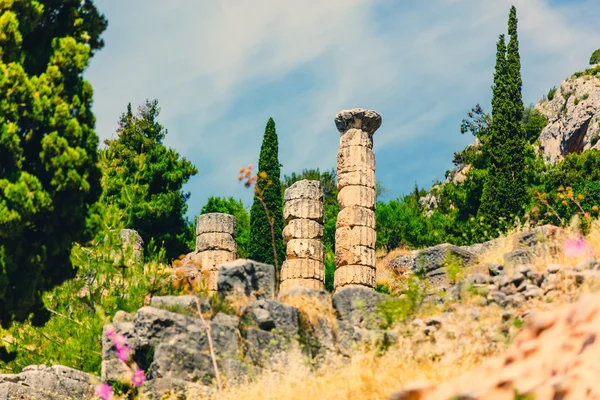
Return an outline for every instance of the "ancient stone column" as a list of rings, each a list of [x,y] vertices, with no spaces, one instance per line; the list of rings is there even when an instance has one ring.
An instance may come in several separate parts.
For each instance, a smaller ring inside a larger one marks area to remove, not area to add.
[[[236,230],[236,218],[232,215],[220,213],[210,213],[198,216],[196,227],[196,254],[193,259],[200,265],[201,273],[205,277],[208,289],[211,293],[217,290],[218,267],[237,258],[237,244],[235,240]]]
[[[281,273],[280,292],[284,293],[293,287],[301,287],[315,289],[323,289],[324,283],[323,245],[322,241],[323,233],[323,192],[319,181],[311,180],[301,180],[292,185],[284,192],[284,217],[287,224],[283,231],[283,235],[286,246],[287,259],[282,266]]]
[[[375,159],[373,151],[373,134],[381,125],[381,116],[374,111],[361,109],[343,110],[335,116],[335,124],[341,134],[337,165],[339,211],[336,228],[336,266],[334,285],[336,291],[349,286],[369,288],[375,288],[376,265],[375,246],[376,239],[375,224]]]

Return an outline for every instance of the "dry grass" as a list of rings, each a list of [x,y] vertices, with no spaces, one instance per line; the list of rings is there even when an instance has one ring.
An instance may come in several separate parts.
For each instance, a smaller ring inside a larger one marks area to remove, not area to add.
[[[482,296],[474,293],[464,296],[461,302],[426,307],[419,310],[414,317],[424,319],[435,314],[443,319],[442,326],[433,334],[424,333],[422,321],[419,325],[411,320],[397,323],[394,328],[399,334],[397,344],[388,349],[383,355],[372,349],[363,349],[349,359],[334,358],[318,369],[313,368],[303,355],[294,353],[262,373],[256,380],[239,385],[227,387],[224,392],[207,398],[223,400],[234,399],[296,400],[315,399],[388,399],[391,393],[408,384],[417,381],[442,382],[462,374],[488,358],[500,354],[520,329],[520,318],[534,310],[546,310],[577,299],[581,293],[600,290],[600,284],[574,285],[573,280],[566,275],[558,274],[561,278],[556,284],[557,297],[550,299],[529,300],[519,309],[514,309],[512,318],[502,317],[504,310],[495,304],[487,305],[481,302]],[[565,239],[577,237],[579,233],[575,224],[549,241],[543,243],[535,249],[533,267],[538,270],[544,270],[547,264],[560,264],[572,269],[582,258],[567,258],[562,251],[554,252],[547,251],[552,247],[562,249]],[[321,318],[333,319],[333,310],[325,309],[317,299],[296,297],[282,300],[298,308],[306,320],[314,325]],[[377,258],[377,282],[392,287],[401,285],[400,278],[388,267],[389,262],[400,255],[411,253],[404,249],[399,249]],[[515,237],[529,228],[522,227],[511,232],[498,241],[498,245],[481,256],[482,263],[489,262],[503,263],[503,253],[514,250]],[[596,256],[600,256],[600,222],[594,222],[586,241],[593,249]],[[466,273],[476,272],[476,267]],[[195,396],[188,398],[203,398]]]

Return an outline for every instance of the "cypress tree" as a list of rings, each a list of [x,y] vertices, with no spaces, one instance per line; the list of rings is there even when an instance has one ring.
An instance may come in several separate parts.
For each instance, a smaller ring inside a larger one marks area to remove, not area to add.
[[[258,169],[259,177],[252,207],[250,213],[250,239],[248,247],[248,257],[253,260],[270,264],[274,264],[274,256],[271,232],[269,221],[259,197],[261,196],[273,221],[278,264],[279,268],[285,259],[285,253],[282,232],[284,226],[283,213],[283,202],[280,178],[280,165],[278,159],[278,140],[274,121],[271,117],[267,123],[261,148]]]
[[[510,222],[514,217],[518,216],[527,196],[525,177],[525,156],[527,149],[521,122],[524,111],[521,92],[522,82],[520,70],[520,61],[518,45],[516,8],[512,6],[509,17],[508,31],[510,38],[507,48],[502,34],[497,45],[497,52],[492,101],[492,124],[490,138],[483,151],[489,162],[489,172],[484,184],[478,216],[493,229],[503,229],[507,227],[506,222]]]

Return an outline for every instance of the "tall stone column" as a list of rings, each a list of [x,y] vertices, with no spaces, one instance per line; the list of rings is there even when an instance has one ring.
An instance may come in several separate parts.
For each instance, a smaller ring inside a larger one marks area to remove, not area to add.
[[[346,287],[356,287],[375,288],[376,267],[375,244],[376,240],[375,223],[375,159],[373,151],[373,134],[381,125],[382,120],[380,115],[374,111],[361,109],[343,110],[335,116],[335,124],[341,134],[337,165],[339,211],[336,228],[336,266],[334,285],[336,291]]]
[[[213,292],[217,290],[218,267],[237,258],[237,244],[235,239],[237,223],[235,217],[231,215],[220,213],[210,213],[201,215],[198,217],[196,225],[196,253],[194,260],[200,264],[201,271],[206,280],[209,292]]]
[[[324,289],[324,281],[323,245],[322,241],[323,233],[323,192],[319,181],[311,180],[301,180],[292,185],[284,192],[284,217],[287,224],[283,231],[283,236],[286,243],[286,252],[287,260],[282,264],[281,275],[280,292],[283,293],[296,286],[314,289]]]

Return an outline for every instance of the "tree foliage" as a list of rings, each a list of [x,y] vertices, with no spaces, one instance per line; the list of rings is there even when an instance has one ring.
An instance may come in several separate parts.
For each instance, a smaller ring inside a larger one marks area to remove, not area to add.
[[[258,166],[258,175],[266,177],[258,181],[253,203],[250,213],[250,240],[248,248],[248,257],[253,260],[270,264],[274,264],[274,257],[271,230],[268,217],[272,219],[275,236],[277,257],[279,265],[285,260],[285,250],[282,235],[284,225],[283,214],[283,201],[280,177],[280,164],[278,158],[278,140],[274,121],[271,117],[267,123],[261,148]],[[261,196],[269,212],[269,217],[265,212],[264,208],[257,196]]]
[[[592,65],[599,64],[600,62],[600,49],[598,49],[594,51],[590,57],[589,64]]]
[[[508,29],[510,39],[507,49],[504,38],[501,34],[497,46],[497,53],[492,102],[492,123],[490,137],[483,150],[485,156],[489,158],[489,170],[484,184],[478,216],[491,226],[492,230],[505,229],[511,221],[522,215],[522,207],[527,201],[527,190],[525,178],[527,144],[524,138],[522,126],[522,121],[524,110],[521,92],[522,81],[520,71],[520,60],[518,46],[516,8],[513,6],[510,11]]]
[[[104,204],[115,204],[122,212],[126,227],[137,230],[146,244],[153,241],[160,246],[165,246],[167,257],[174,258],[187,251],[191,233],[185,215],[190,194],[182,190],[183,185],[198,172],[191,162],[181,156],[174,150],[167,147],[162,143],[168,131],[157,121],[160,111],[157,100],[145,102],[134,116],[130,104],[126,112],[121,116],[116,139],[106,141],[107,149],[102,151],[101,164],[104,172],[103,181],[104,192],[100,202]]]
[[[236,239],[238,250],[238,258],[248,258],[248,247],[250,235],[250,219],[249,214],[241,199],[237,200],[232,197],[226,198],[212,196],[208,198],[207,202],[202,208],[200,214],[212,213],[217,212],[232,215],[236,217],[237,225]]]
[[[69,258],[73,241],[85,241],[85,223],[90,207],[100,196],[100,171],[97,165],[97,137],[94,131],[95,119],[91,109],[93,92],[90,84],[82,77],[93,53],[104,45],[100,36],[108,24],[92,2],[78,0],[60,1],[13,0],[0,2],[0,281],[0,317],[2,326],[7,327],[14,321],[24,321],[33,313],[32,321],[35,325],[44,323],[49,318],[42,301],[42,294],[75,275],[75,270]]]

